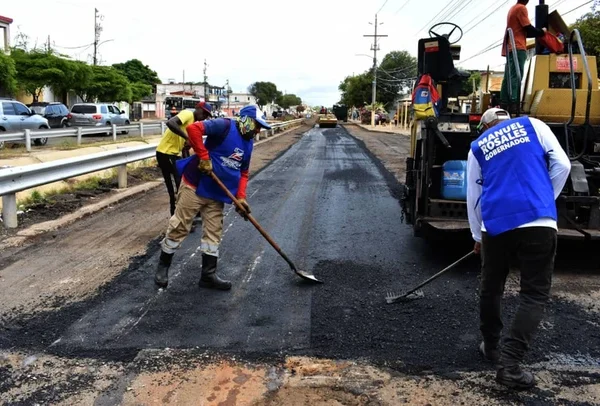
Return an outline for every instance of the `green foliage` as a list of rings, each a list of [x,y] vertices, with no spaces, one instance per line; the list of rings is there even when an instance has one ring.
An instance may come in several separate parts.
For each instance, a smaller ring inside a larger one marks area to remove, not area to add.
[[[157,73],[148,66],[143,64],[139,59],[133,59],[124,63],[114,64],[112,66],[126,76],[131,83],[139,83],[149,85],[151,88],[161,82]]]
[[[389,105],[394,102],[399,92],[409,88],[411,81],[417,76],[417,59],[409,54],[407,51],[393,51],[384,56],[377,70],[378,81],[377,96],[377,101],[385,105]],[[373,74],[372,69],[357,75],[347,77],[342,81],[338,87],[342,94],[341,103],[350,106],[360,107],[372,104],[372,90]]]
[[[368,71],[358,75],[346,77],[343,82],[341,82],[338,88],[342,92],[341,103],[350,106],[355,106],[360,107],[371,103],[372,93],[371,94],[373,77],[372,72]]]
[[[8,95],[12,95],[16,92],[17,88],[17,79],[16,81],[17,73],[16,68],[14,60],[10,56],[5,54],[4,52],[0,51],[0,94],[4,92]]]
[[[64,92],[71,90],[84,101],[93,101],[93,99],[88,98],[88,91],[93,80],[94,73],[93,72],[92,67],[84,62],[78,61],[68,61],[69,74],[68,74],[70,81],[66,83],[63,89]]]
[[[588,55],[597,56],[596,64],[600,71],[600,46],[600,10],[593,13],[588,13],[579,18],[570,29],[578,29],[580,32],[585,50]]]
[[[473,82],[475,79],[475,89],[479,88],[481,81],[481,73],[478,71],[469,71],[470,73],[469,79],[464,83],[460,92],[459,91],[459,96],[467,96],[473,93]]]
[[[132,89],[131,85],[125,76],[116,69],[109,66],[92,66],[92,71],[93,75],[88,87],[86,95],[87,101],[96,100],[104,102],[129,101],[132,99]]]
[[[65,79],[65,65],[63,59],[51,53],[35,50],[28,52],[18,48],[12,51],[11,56],[15,63],[17,74],[18,87],[33,97],[34,102],[37,101],[45,86],[51,86],[57,83],[62,83]]]
[[[251,95],[255,97],[258,105],[261,109],[267,104],[274,102],[281,93],[278,90],[275,84],[271,82],[256,82],[249,86],[248,91]]]
[[[283,95],[280,94],[276,99],[276,104],[277,104],[284,109],[287,109],[292,106],[297,106],[301,104],[302,100],[297,96],[293,94],[289,94]]]
[[[379,66],[378,71],[378,100],[388,106],[394,102],[400,92],[403,92],[410,88],[411,82],[417,75],[417,59],[411,55],[406,51],[392,51],[385,56]]]
[[[135,82],[131,84],[132,97],[130,102],[143,100],[144,98],[152,95],[153,90],[152,86],[145,83],[139,82]]]

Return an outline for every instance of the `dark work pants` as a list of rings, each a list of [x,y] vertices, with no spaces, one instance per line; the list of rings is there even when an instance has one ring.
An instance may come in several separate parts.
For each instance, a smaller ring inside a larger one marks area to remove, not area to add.
[[[173,216],[175,212],[176,202],[176,196],[180,186],[181,178],[176,169],[176,161],[180,158],[176,155],[169,155],[156,151],[156,158],[160,169],[161,169],[163,177],[165,181],[166,187],[169,194],[171,216]]]
[[[498,346],[503,326],[501,311],[501,302],[510,265],[514,262],[519,267],[521,280],[520,285],[520,304],[509,332],[506,334],[501,351],[501,364],[506,367],[515,366],[521,362],[529,348],[531,340],[541,321],[550,293],[557,241],[556,230],[546,227],[530,227],[512,230],[493,237],[484,232],[482,238],[482,270],[480,292],[480,328],[485,344],[491,348]]]

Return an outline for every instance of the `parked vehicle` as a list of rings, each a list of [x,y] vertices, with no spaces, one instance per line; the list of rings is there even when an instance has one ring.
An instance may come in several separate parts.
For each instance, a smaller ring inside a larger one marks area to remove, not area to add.
[[[31,110],[47,119],[50,126],[50,128],[65,128],[69,126],[68,119],[69,110],[64,104],[57,102],[38,102],[27,105]]]
[[[5,99],[0,99],[0,131],[15,132],[19,132],[27,129],[31,130],[46,129],[50,129],[50,127],[47,119],[35,113],[24,104],[13,99]],[[48,138],[37,138],[33,140],[35,146],[46,145]],[[4,147],[4,142],[0,141],[0,149]]]
[[[88,126],[100,127],[111,126],[112,124],[119,125],[129,125],[130,121],[129,117],[124,110],[119,110],[118,106],[108,103],[79,103],[73,105],[69,114],[68,115],[68,122],[70,126],[81,127],[90,127]],[[125,135],[128,131],[121,132]]]

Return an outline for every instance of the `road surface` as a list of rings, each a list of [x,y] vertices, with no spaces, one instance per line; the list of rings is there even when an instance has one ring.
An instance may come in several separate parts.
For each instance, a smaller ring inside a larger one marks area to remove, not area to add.
[[[98,292],[73,303],[60,297],[53,297],[53,309],[24,316],[17,313],[5,314],[0,335],[0,348],[47,354],[60,360],[88,359],[96,374],[112,362],[120,365],[101,376],[114,384],[105,387],[100,398],[109,404],[117,399],[127,404],[153,400],[162,392],[166,404],[191,390],[172,382],[194,376],[204,359],[218,356],[256,363],[258,373],[233,368],[238,393],[251,376],[267,388],[278,376],[270,366],[284,362],[291,377],[304,369],[290,364],[290,357],[310,357],[314,360],[363,360],[375,367],[394,372],[386,378],[371,378],[367,386],[378,393],[366,395],[365,389],[352,393],[352,377],[336,381],[355,404],[508,404],[594,404],[600,401],[600,337],[597,262],[575,261],[580,252],[570,247],[557,263],[556,288],[549,311],[527,361],[542,377],[541,388],[519,395],[493,385],[491,368],[478,358],[478,263],[474,258],[425,289],[425,299],[390,306],[383,301],[386,292],[403,290],[430,276],[471,249],[470,243],[449,241],[444,253],[435,253],[423,241],[413,238],[410,228],[401,222],[397,178],[364,145],[365,131],[353,129],[354,137],[341,127],[334,129],[311,128],[296,144],[250,180],[248,196],[254,215],[298,267],[313,273],[325,283],[315,286],[301,281],[263,238],[228,206],[218,272],[234,283],[230,293],[197,289],[201,260],[198,248],[199,233],[191,234],[174,257],[168,289],[156,289],[152,279],[159,252],[155,237],[143,253]],[[512,275],[507,286],[506,313],[512,315],[518,302],[518,279]],[[96,237],[118,247],[131,225],[123,223],[120,231]],[[162,374],[171,361],[189,371],[175,377],[144,375],[156,370]],[[323,361],[309,361],[317,364],[321,376],[341,366]],[[93,255],[93,241],[87,240],[78,248],[81,256]],[[280,404],[293,404],[302,393],[294,392]],[[202,391],[210,405],[219,397]],[[159,388],[163,385],[179,388],[165,394]],[[178,358],[165,348],[185,351]],[[336,397],[329,384],[328,400]],[[362,368],[353,377],[368,374]],[[49,247],[61,242],[45,242]],[[15,267],[8,259],[4,265]]]

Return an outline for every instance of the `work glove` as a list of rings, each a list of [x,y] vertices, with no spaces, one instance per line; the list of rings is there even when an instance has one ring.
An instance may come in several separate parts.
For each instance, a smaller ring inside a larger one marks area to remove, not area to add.
[[[249,205],[246,200],[247,199],[238,199],[238,201],[243,208],[244,208],[245,212],[241,211],[239,207],[236,204],[236,212],[242,216],[247,222],[248,220],[248,218],[246,214],[250,214],[251,212]]]
[[[203,174],[208,175],[212,172],[212,163],[210,159],[206,159],[208,160],[199,160],[198,167],[199,171]]]

